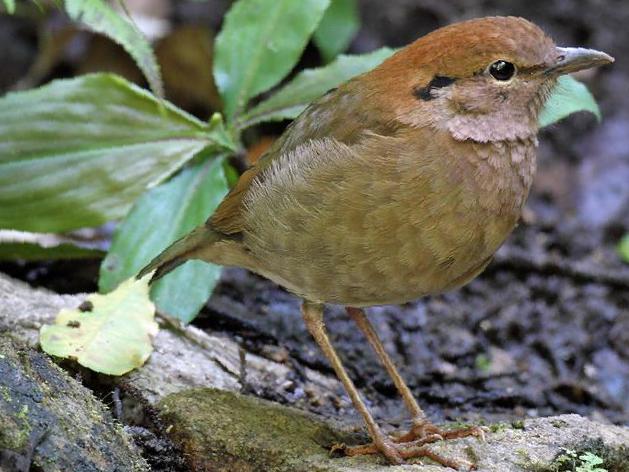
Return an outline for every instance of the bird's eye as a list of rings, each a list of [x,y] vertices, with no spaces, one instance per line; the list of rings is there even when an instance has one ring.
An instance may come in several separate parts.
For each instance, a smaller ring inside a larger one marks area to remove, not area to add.
[[[489,72],[496,80],[505,81],[510,80],[515,74],[516,70],[515,65],[511,63],[503,60],[499,60],[489,65]]]

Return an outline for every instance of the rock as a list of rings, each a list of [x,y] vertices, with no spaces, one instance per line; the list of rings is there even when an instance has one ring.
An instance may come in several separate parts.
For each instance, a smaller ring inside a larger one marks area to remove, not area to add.
[[[388,471],[445,472],[442,466],[409,464],[404,466],[388,467],[380,457],[330,458],[329,447],[336,442],[355,444],[360,439],[335,425],[298,410],[251,397],[213,389],[194,389],[167,396],[159,405],[164,422],[170,425],[170,436],[184,448],[192,471],[225,471],[311,472],[316,471],[355,472]],[[553,463],[562,453],[573,452],[578,457],[587,451],[598,456],[605,461],[599,466],[611,471],[629,471],[629,429],[595,423],[577,415],[564,415],[553,417],[528,420],[514,425],[493,425],[485,443],[472,438],[433,444],[430,448],[449,457],[476,462],[479,471],[495,472],[554,471]]]
[[[464,454],[478,465],[478,471],[497,472],[519,472],[523,471],[552,472],[560,470],[561,456],[568,452],[578,457],[587,452],[594,454],[603,460],[602,468],[609,471],[629,471],[629,429],[621,427],[597,423],[576,414],[526,420],[509,425],[493,425],[485,443],[468,439],[459,441],[452,448],[450,444],[438,443],[433,446],[434,451],[446,454]],[[576,465],[582,465],[577,459]]]
[[[39,470],[45,472],[67,471],[86,472],[109,470],[126,471],[148,471],[148,467],[128,436],[101,403],[92,393],[70,377],[46,357],[5,334],[0,336],[0,471],[20,471]]]
[[[342,442],[346,436],[315,416],[295,409],[252,397],[215,389],[192,389],[167,396],[158,406],[163,420],[175,442],[182,445],[186,456],[190,458],[190,469],[197,471],[262,471],[341,470],[333,461],[328,459],[328,447],[335,442]],[[343,458],[338,464],[347,463]]]

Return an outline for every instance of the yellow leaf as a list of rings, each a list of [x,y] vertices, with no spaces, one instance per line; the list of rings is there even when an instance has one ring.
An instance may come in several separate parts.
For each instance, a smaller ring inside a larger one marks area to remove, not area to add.
[[[60,311],[53,325],[44,325],[40,330],[40,344],[45,352],[58,357],[75,359],[78,363],[94,371],[110,375],[122,375],[144,364],[152,352],[152,341],[158,330],[158,325],[154,320],[155,308],[149,297],[148,281],[150,274],[140,280],[129,279],[124,282],[114,291],[106,295],[92,294],[80,308],[75,310],[64,309]]]

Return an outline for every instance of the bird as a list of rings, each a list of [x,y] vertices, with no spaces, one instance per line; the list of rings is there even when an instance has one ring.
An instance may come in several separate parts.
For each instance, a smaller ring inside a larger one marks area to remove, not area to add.
[[[468,436],[484,437],[482,428],[445,429],[431,422],[402,378],[364,312],[365,307],[402,303],[461,287],[481,273],[519,221],[535,173],[539,114],[561,75],[614,62],[610,55],[593,49],[559,46],[537,25],[521,17],[485,17],[459,22],[434,30],[393,54],[377,67],[330,90],[306,108],[253,166],[246,170],[209,219],[163,251],[139,273],[138,278],[151,273],[153,282],[187,261],[195,259],[222,265],[243,267],[277,283],[303,300],[301,310],[305,325],[331,365],[365,423],[372,442],[356,446],[339,446],[346,455],[381,454],[392,464],[400,464],[409,458],[426,457],[454,469],[474,466],[430,451],[429,443]],[[385,434],[373,417],[332,344],[324,322],[324,304],[343,304],[388,373],[412,418],[412,429],[399,435]]]

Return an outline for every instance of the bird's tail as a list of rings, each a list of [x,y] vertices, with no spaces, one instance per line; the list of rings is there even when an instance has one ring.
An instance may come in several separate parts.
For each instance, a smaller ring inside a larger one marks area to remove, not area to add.
[[[139,272],[136,278],[139,279],[155,270],[155,271],[149,283],[153,283],[188,260],[197,258],[203,248],[205,248],[220,239],[219,235],[209,227],[205,225],[201,225],[193,230],[185,236],[176,241],[164,250]]]

